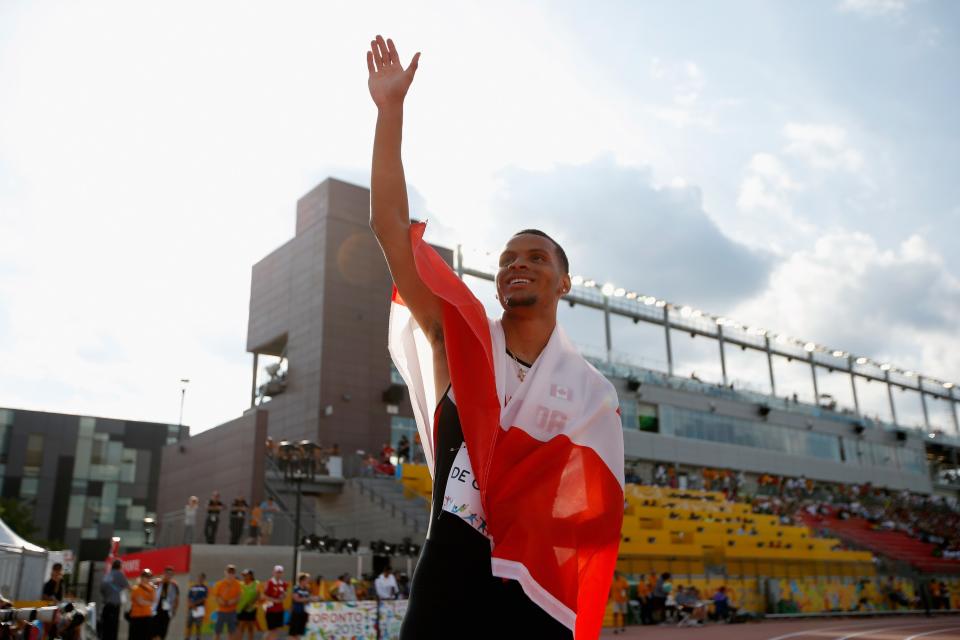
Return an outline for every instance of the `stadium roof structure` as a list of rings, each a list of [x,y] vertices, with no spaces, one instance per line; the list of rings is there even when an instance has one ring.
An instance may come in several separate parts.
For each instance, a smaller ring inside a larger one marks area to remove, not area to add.
[[[578,304],[602,311],[605,317],[605,338],[607,362],[613,363],[610,315],[624,316],[636,322],[642,321],[664,326],[668,375],[674,375],[674,366],[670,328],[718,340],[723,384],[728,385],[725,344],[765,352],[767,357],[771,396],[777,393],[772,359],[774,355],[809,362],[815,398],[820,398],[815,367],[850,374],[855,412],[862,415],[854,381],[856,377],[887,384],[891,415],[894,423],[898,422],[892,391],[894,387],[919,391],[926,429],[930,429],[927,396],[950,401],[955,432],[960,436],[960,420],[957,406],[960,402],[955,383],[941,380],[870,358],[772,331],[764,328],[741,324],[731,319],[706,312],[688,305],[678,305],[652,295],[644,295],[609,283],[603,283],[576,274],[572,278],[573,289],[563,298],[572,305]],[[495,275],[486,269],[465,266],[463,246],[458,245],[455,256],[455,267],[459,277],[468,276],[495,282]]]

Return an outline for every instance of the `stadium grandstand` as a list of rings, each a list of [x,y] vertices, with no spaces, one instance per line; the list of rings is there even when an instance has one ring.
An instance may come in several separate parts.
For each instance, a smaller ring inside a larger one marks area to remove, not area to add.
[[[559,317],[590,362],[617,388],[623,427],[627,487],[618,568],[630,582],[633,622],[676,616],[663,592],[664,581],[710,605],[709,615],[723,617],[712,603],[719,593],[736,616],[908,611],[929,604],[941,609],[960,608],[960,513],[960,431],[955,384],[860,354],[779,333],[578,275]],[[273,498],[279,507],[273,544],[307,541],[312,548],[349,547],[361,556],[375,547],[410,549],[424,540],[431,487],[403,379],[390,364],[386,348],[390,277],[368,227],[369,190],[329,178],[297,202],[296,236],[253,267],[247,348],[254,360],[249,409],[243,416],[164,449],[159,494],[160,544],[174,544],[182,538],[183,504],[191,494]],[[267,443],[316,443],[315,451],[338,451],[317,465],[307,481],[290,481]],[[456,247],[439,251],[482,300],[492,300],[492,271],[485,256]],[[410,570],[415,553],[402,559]]]

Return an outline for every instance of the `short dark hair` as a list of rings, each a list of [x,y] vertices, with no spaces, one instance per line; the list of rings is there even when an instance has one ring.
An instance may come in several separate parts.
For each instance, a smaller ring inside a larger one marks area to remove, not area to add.
[[[63,564],[58,562],[53,564],[51,568],[53,572],[54,571],[58,571],[63,569]]]
[[[564,274],[569,274],[569,260],[564,250],[558,242],[546,233],[537,229],[524,229],[514,234],[514,237],[526,234],[540,236],[550,241],[554,246],[563,268]]]

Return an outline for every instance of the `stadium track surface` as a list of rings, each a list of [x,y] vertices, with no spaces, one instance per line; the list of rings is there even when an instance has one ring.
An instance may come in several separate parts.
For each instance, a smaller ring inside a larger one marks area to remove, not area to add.
[[[863,619],[782,620],[728,625],[709,624],[701,627],[651,626],[629,626],[625,633],[615,635],[611,629],[604,629],[601,638],[621,638],[625,640],[804,640],[960,640],[960,615],[942,615],[933,617],[913,616],[906,618],[879,617]]]

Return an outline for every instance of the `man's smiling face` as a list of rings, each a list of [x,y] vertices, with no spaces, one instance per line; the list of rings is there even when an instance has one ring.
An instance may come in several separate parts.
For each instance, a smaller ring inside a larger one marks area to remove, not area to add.
[[[506,311],[539,306],[554,307],[561,296],[569,290],[569,278],[562,264],[557,247],[549,238],[529,233],[522,233],[511,238],[501,254],[496,281],[498,298]]]

